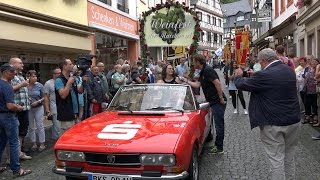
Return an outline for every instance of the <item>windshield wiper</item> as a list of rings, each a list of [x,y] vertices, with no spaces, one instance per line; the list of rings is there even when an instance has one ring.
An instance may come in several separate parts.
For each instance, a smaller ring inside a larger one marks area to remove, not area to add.
[[[183,113],[184,113],[184,110],[182,109],[177,109],[170,106],[157,106],[159,107],[154,107],[146,109],[144,110],[161,110],[159,111],[164,110],[172,110],[177,111]]]
[[[116,110],[120,110],[129,111],[131,113],[133,113],[133,111],[129,109],[129,108],[128,104],[121,104],[119,105],[112,105],[109,107],[115,107]]]
[[[155,107],[144,109],[147,110],[161,110],[159,111],[164,110],[172,108],[171,106],[157,106],[159,107]]]

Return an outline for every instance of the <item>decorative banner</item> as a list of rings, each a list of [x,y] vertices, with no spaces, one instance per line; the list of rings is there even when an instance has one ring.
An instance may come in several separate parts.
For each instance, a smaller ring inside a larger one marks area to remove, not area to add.
[[[250,37],[249,32],[247,28],[246,28],[242,31],[237,31],[236,34],[236,60],[237,64],[245,65],[246,63],[247,53],[251,52],[250,51]]]
[[[194,29],[196,22],[193,17],[190,13],[186,13],[181,7],[178,8],[174,6],[169,7],[171,8],[163,8],[153,13],[146,17],[146,23],[145,21],[144,31],[147,45],[150,47],[176,46],[189,46],[193,43]]]
[[[179,1],[175,2],[173,0],[169,0],[164,4],[156,4],[156,7],[153,7],[148,11],[142,13],[142,17],[140,20],[140,30],[139,28],[140,36],[141,54],[142,58],[137,58],[142,61],[143,66],[146,67],[148,62],[148,56],[151,54],[147,47],[165,47],[180,46],[184,46],[188,47],[187,51],[191,58],[196,52],[199,45],[199,38],[202,31],[200,27],[200,21],[194,9],[190,9],[184,2],[181,5]]]

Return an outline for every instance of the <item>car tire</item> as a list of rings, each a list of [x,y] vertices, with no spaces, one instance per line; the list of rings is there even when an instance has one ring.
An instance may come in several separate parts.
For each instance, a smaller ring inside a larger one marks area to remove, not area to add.
[[[199,180],[199,168],[198,155],[198,151],[196,146],[194,144],[193,150],[191,156],[190,164],[189,166],[188,173],[189,175],[187,179],[185,180]]]
[[[80,180],[80,178],[78,178],[66,176],[66,180]]]

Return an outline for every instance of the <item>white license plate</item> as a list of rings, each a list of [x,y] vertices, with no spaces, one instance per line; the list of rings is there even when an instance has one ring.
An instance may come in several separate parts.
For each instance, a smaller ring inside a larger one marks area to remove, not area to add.
[[[89,175],[88,180],[133,180],[132,177],[120,175],[106,175],[100,174],[102,175]]]

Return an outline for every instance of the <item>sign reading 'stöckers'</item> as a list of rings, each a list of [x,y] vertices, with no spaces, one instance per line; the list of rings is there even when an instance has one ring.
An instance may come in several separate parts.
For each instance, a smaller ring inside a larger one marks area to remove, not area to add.
[[[145,36],[146,42],[149,47],[174,46],[189,46],[193,43],[194,30],[196,23],[191,14],[184,11],[182,8],[170,7],[170,9],[166,8],[160,9],[146,17],[144,29]]]

